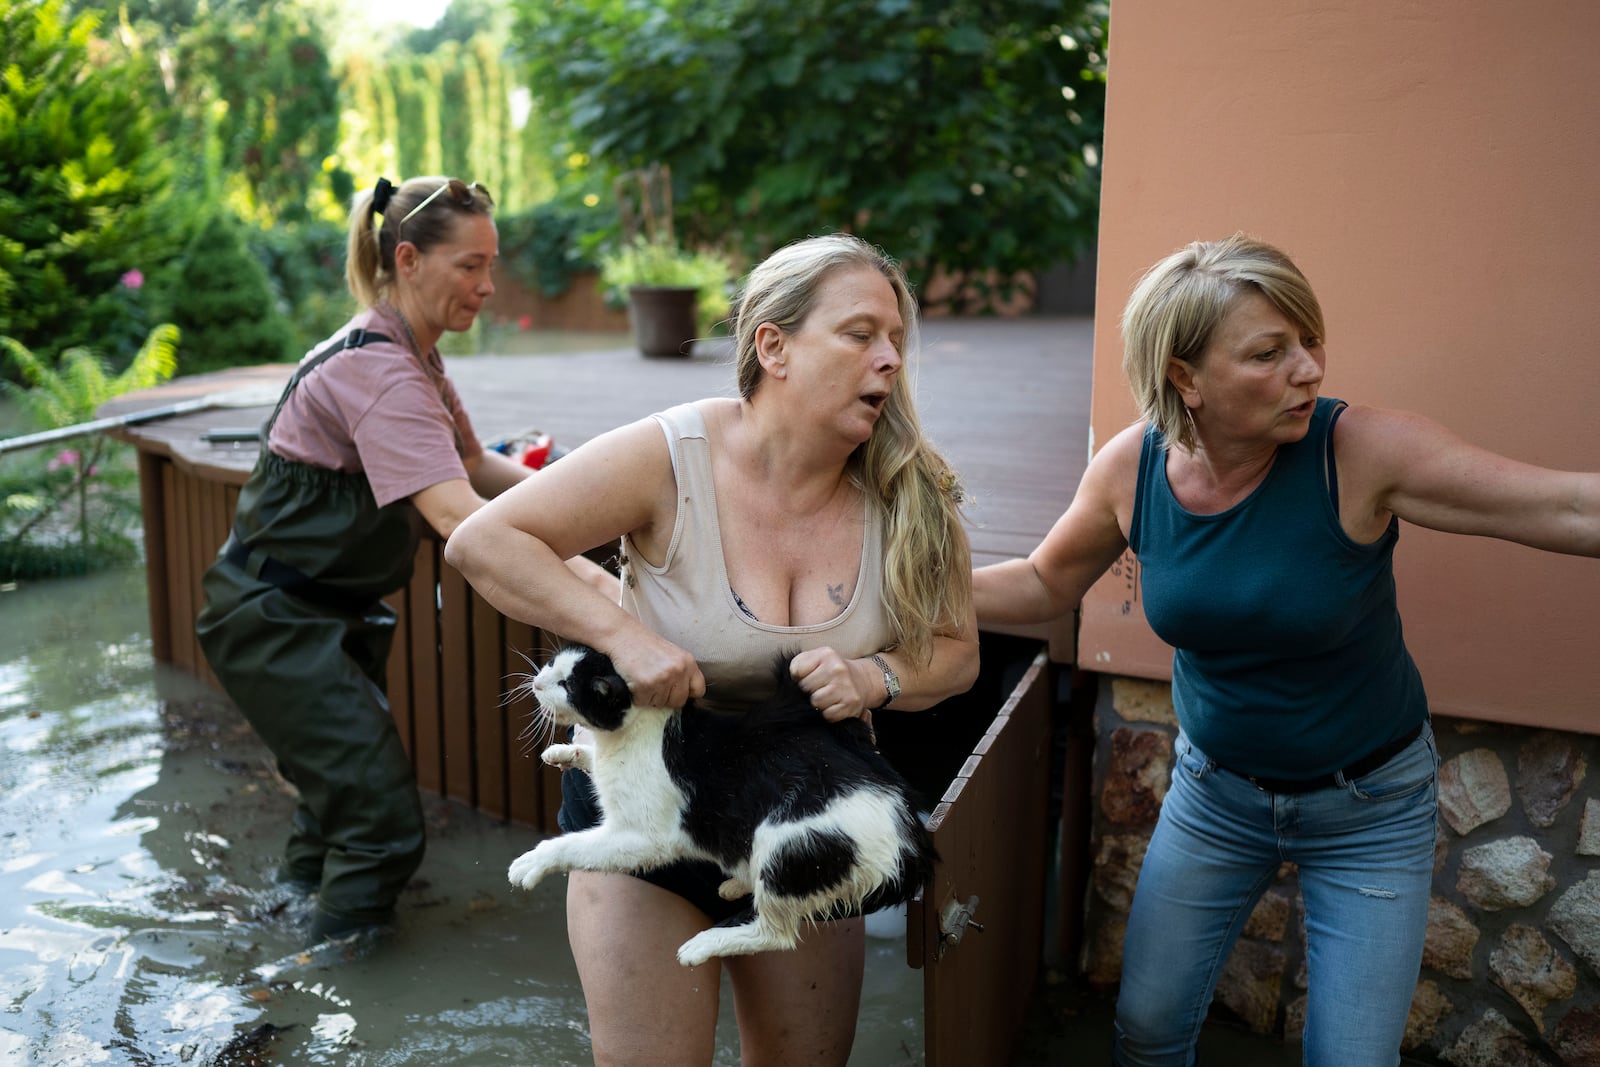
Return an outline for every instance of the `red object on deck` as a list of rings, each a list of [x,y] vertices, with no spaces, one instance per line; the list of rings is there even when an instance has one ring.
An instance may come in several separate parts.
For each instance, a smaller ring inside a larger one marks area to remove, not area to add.
[[[546,433],[540,433],[535,436],[524,448],[518,459],[524,465],[536,470],[541,468],[550,458],[553,444],[551,436]]]

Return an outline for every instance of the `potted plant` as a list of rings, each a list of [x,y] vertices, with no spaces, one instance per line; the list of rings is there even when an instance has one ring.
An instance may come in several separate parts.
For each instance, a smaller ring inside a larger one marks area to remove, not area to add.
[[[626,296],[635,343],[644,355],[688,355],[688,345],[710,325],[725,316],[728,309],[727,285],[731,274],[728,260],[717,252],[688,250],[671,241],[638,236],[600,257],[600,280],[607,289]]]
[[[619,177],[616,188],[624,238],[618,247],[599,256],[600,282],[613,299],[626,298],[635,344],[648,357],[688,355],[691,342],[727,313],[731,265],[726,257],[715,251],[684,248],[676,241],[673,231],[670,174],[664,166],[657,165]]]

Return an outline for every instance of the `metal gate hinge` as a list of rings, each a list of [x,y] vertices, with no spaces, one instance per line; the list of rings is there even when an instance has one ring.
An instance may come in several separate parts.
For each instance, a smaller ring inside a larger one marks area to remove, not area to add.
[[[948,900],[941,910],[939,920],[940,936],[935,955],[936,960],[942,958],[947,951],[960,943],[967,929],[983,932],[983,924],[972,919],[980,899],[974,894],[963,904],[954,899]]]

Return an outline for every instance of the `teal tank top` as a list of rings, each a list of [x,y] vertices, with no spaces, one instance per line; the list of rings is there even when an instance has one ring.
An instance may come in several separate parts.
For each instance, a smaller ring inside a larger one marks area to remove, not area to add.
[[[1173,698],[1179,723],[1198,748],[1220,764],[1243,774],[1295,778],[1329,774],[1409,731],[1428,715],[1421,678],[1403,641],[1391,564],[1400,524],[1394,518],[1380,540],[1363,546],[1346,536],[1338,518],[1331,432],[1344,403],[1322,397],[1303,440],[1280,448],[1266,477],[1247,498],[1223,512],[1206,516],[1186,511],[1174,498],[1166,477],[1166,440],[1152,426],[1144,436],[1129,543],[1139,560],[1146,618],[1157,635],[1174,647]]]

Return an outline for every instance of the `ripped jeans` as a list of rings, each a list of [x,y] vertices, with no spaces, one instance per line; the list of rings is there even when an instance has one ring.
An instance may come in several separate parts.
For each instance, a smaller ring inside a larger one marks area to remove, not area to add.
[[[1122,1065],[1193,1065],[1196,1042],[1224,964],[1250,913],[1285,861],[1296,862],[1304,907],[1308,989],[1303,1054],[1306,1067],[1392,1067],[1399,1062],[1399,1048],[1419,974],[1432,882],[1436,828],[1438,759],[1431,727],[1425,725],[1419,738],[1379,768],[1340,787],[1293,795],[1268,793],[1216,764],[1179,733],[1172,781],[1138,879],[1126,934],[1113,1061]],[[1286,942],[1292,960],[1297,924],[1291,921]]]

